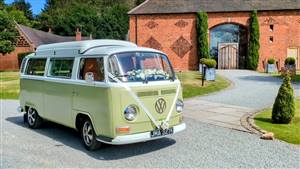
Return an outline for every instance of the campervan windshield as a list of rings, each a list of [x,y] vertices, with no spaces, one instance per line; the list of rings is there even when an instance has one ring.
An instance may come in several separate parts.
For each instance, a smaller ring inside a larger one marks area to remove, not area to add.
[[[144,82],[153,81],[170,80],[174,80],[175,76],[172,68],[168,59],[165,55],[159,53],[145,52],[131,52],[127,53],[123,53],[112,55],[109,59],[109,70],[112,75],[120,80],[124,82]]]

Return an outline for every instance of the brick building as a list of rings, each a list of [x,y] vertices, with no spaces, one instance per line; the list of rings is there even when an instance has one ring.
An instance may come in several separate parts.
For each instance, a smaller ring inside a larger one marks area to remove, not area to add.
[[[209,36],[209,42],[210,54],[220,62],[222,59],[226,64],[220,67],[221,69],[234,68],[244,69],[245,65],[245,59],[247,56],[247,50],[249,35],[249,18],[251,13],[255,8],[258,12],[258,16],[260,29],[260,51],[259,66],[258,70],[263,71],[268,58],[273,57],[276,61],[279,68],[283,67],[286,56],[295,57],[297,61],[297,69],[300,69],[300,0],[147,0],[142,4],[129,12],[130,18],[130,41],[134,42],[139,45],[158,49],[163,51],[168,55],[176,70],[196,70],[198,67],[196,21],[196,12],[200,11],[204,11],[208,13]]]
[[[72,37],[61,36],[51,33],[51,31],[47,32],[45,32],[38,30],[19,24],[15,25],[19,33],[19,35],[16,42],[16,47],[14,51],[8,54],[4,55],[0,54],[0,71],[5,70],[19,70],[18,55],[20,53],[34,52],[35,50],[39,45],[46,44],[61,42],[80,40],[84,40],[91,39],[91,37],[81,37],[81,33],[78,29],[76,32],[76,36]]]

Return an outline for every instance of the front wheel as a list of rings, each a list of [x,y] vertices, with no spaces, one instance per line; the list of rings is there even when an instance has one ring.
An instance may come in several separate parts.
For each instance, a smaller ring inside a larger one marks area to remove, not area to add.
[[[87,150],[92,151],[97,149],[100,148],[101,144],[101,143],[96,140],[96,135],[91,122],[89,119],[86,119],[83,124],[81,131],[81,133],[84,145]]]

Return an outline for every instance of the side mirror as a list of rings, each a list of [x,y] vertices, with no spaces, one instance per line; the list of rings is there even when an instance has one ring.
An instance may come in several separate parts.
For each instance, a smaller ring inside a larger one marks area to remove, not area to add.
[[[88,83],[93,83],[94,81],[94,74],[91,72],[87,72],[85,75],[85,81]]]

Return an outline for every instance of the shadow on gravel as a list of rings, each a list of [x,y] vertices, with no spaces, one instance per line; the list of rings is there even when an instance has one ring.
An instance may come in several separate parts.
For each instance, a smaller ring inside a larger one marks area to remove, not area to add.
[[[240,79],[252,81],[257,81],[268,82],[272,82],[276,84],[281,84],[282,82],[282,80],[278,78],[270,76],[243,76],[245,77],[240,77]]]
[[[97,151],[87,151],[84,147],[81,141],[80,134],[75,130],[55,123],[49,122],[45,122],[42,127],[43,128],[33,130],[28,128],[26,124],[25,124],[23,120],[23,116],[16,117],[9,117],[5,119],[12,123],[24,128],[38,133],[53,139],[54,140],[62,144],[56,144],[53,146],[68,146],[83,152],[92,157],[99,160],[113,160],[122,159],[139,155],[145,154],[165,148],[169,147],[176,143],[176,141],[172,139],[168,138],[164,138],[147,142],[120,146],[104,145]]]

